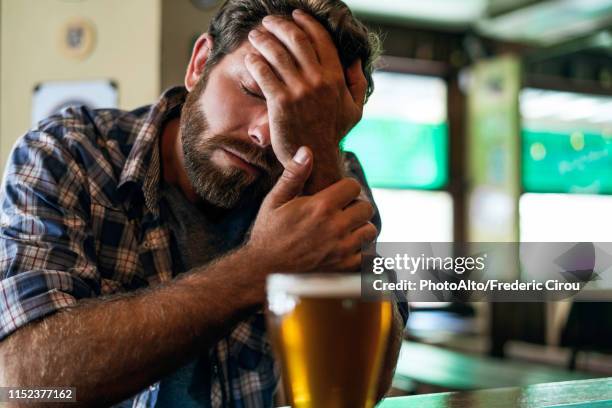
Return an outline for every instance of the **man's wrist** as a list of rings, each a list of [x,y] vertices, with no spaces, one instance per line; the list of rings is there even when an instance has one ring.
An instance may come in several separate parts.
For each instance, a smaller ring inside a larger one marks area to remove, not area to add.
[[[273,270],[272,262],[266,254],[248,242],[232,253],[238,266],[234,270],[234,277],[237,281],[237,289],[244,295],[245,305],[248,308],[257,308],[261,306],[265,300],[265,290],[266,278]]]
[[[174,282],[176,289],[185,291],[190,294],[196,294],[206,290],[211,287],[218,287],[217,295],[224,299],[222,308],[228,317],[232,315],[238,320],[261,307],[265,298],[265,278],[267,274],[262,263],[255,257],[255,252],[248,245],[244,245],[206,265],[195,268],[184,275],[180,275]],[[199,333],[198,335],[206,335],[206,333]]]
[[[324,189],[342,179],[344,174],[342,155],[338,145],[329,146],[313,149],[313,167],[312,174],[304,189],[307,194],[314,194]]]
[[[257,268],[258,272],[266,275],[272,272],[273,268],[271,260],[264,251],[255,245],[253,245],[251,241],[247,241],[247,242],[234,252],[239,255],[243,261],[247,264]]]

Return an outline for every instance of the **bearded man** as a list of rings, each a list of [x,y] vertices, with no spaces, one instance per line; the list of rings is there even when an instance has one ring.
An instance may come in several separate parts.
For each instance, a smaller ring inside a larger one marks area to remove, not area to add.
[[[0,385],[14,387],[74,386],[79,406],[186,407],[271,407],[280,376],[267,340],[262,311],[265,279],[271,272],[300,273],[323,270],[359,271],[362,244],[375,240],[379,219],[357,160],[340,152],[339,142],[360,119],[365,99],[372,91],[372,64],[377,52],[374,38],[340,0],[228,0],[222,5],[206,32],[196,40],[185,77],[185,86],[167,90],[155,104],[130,111],[70,108],[45,120],[18,141],[13,150],[3,179],[0,246]],[[399,302],[394,307],[395,318],[378,395],[382,396],[389,386],[398,353],[400,335],[407,316],[406,304]]]

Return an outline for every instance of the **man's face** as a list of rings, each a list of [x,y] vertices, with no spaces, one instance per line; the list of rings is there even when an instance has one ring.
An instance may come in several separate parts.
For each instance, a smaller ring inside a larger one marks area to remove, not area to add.
[[[249,52],[257,52],[247,41],[232,53],[224,57],[209,73],[205,81],[201,80],[188,96],[181,114],[180,127],[186,171],[192,185],[198,195],[207,202],[222,208],[233,208],[241,201],[260,199],[269,191],[282,171],[282,167],[271,149],[266,102],[258,86],[245,67],[244,56]]]

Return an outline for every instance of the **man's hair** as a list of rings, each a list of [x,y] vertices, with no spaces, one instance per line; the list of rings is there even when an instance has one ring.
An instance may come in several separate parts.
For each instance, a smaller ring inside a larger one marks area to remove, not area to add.
[[[358,59],[362,60],[362,68],[368,85],[366,97],[370,96],[374,88],[372,77],[374,63],[380,52],[380,42],[378,36],[368,30],[366,26],[355,18],[351,11],[343,1],[337,0],[226,0],[211,21],[208,32],[213,37],[214,43],[206,65],[207,72],[219,62],[223,57],[238,48],[246,39],[250,31],[260,25],[263,18],[268,15],[277,15],[290,17],[293,9],[300,9],[308,13],[318,20],[329,32],[338,51],[341,63],[345,69]]]

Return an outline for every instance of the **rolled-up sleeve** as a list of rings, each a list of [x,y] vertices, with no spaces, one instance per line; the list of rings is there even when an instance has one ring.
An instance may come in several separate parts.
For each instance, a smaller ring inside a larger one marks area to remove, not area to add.
[[[378,209],[374,200],[372,192],[367,182],[365,174],[361,165],[357,157],[354,153],[345,150],[344,154],[345,166],[347,175],[356,179],[362,186],[361,198],[369,201],[374,208],[374,213],[371,221],[380,233],[382,225],[381,218]]]
[[[33,131],[22,137],[13,148],[5,170],[0,195],[0,341],[25,324],[75,304],[80,299],[95,296],[100,292],[100,279],[94,260],[94,246],[89,227],[89,201],[85,174],[73,158],[61,138],[40,131]]]
[[[379,233],[382,227],[382,221],[371,190],[367,182],[366,177],[357,157],[354,153],[346,151],[344,154],[345,163],[347,175],[356,179],[361,184],[362,188],[361,198],[369,201],[374,208],[374,214],[371,221],[376,227]],[[396,303],[404,324],[406,324],[410,311],[405,293],[401,291],[395,291]],[[397,280],[395,271],[390,271],[390,276],[392,276],[394,280]]]

